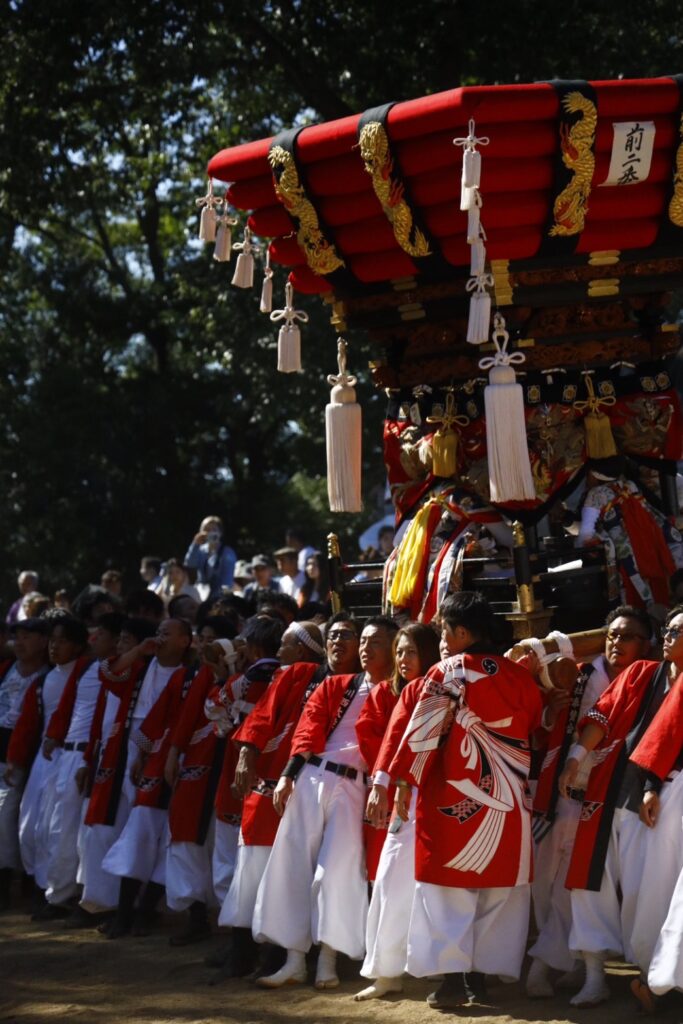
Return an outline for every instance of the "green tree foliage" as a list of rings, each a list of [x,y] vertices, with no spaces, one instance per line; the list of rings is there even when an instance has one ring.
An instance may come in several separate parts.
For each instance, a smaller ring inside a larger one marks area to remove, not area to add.
[[[194,197],[203,192],[206,161],[220,148],[271,134],[286,125],[342,116],[390,99],[403,99],[469,82],[524,81],[556,75],[589,78],[668,73],[676,68],[681,52],[677,6],[667,1],[602,5],[426,0],[421,4],[318,0],[242,3],[97,0],[13,0],[3,6],[0,63],[0,459],[0,534],[4,540],[0,593],[11,596],[16,568],[37,567],[53,585],[75,586],[95,577],[107,563],[131,569],[142,552],[181,553],[202,513],[219,511],[228,523],[228,534],[243,552],[280,541],[285,521],[298,520],[320,541],[334,521],[319,500],[324,467],[322,416],[328,392],[324,376],[335,369],[335,339],[322,303],[302,300],[312,319],[304,335],[304,375],[274,373],[276,329],[258,313],[257,296],[230,287],[231,272],[197,242]],[[366,421],[367,493],[381,486],[380,429],[383,396],[374,395],[365,377],[361,389]],[[353,339],[353,370],[368,360],[363,339]],[[350,536],[362,521],[343,516],[341,530]],[[279,273],[274,294],[281,296],[285,277]]]

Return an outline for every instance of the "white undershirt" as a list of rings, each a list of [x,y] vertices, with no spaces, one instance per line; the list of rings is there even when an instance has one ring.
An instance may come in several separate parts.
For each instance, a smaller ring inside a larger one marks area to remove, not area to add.
[[[65,738],[65,742],[72,743],[88,742],[91,727],[101,683],[99,677],[100,662],[94,661],[83,674],[77,683],[77,691],[68,732]]]
[[[119,708],[120,698],[110,691],[106,691],[106,700],[102,723],[101,734],[101,738],[102,746],[104,746],[108,740]]]
[[[341,721],[331,734],[324,751],[325,758],[339,763],[362,769],[367,767],[362,760],[358,744],[358,740],[355,729],[355,725],[366,700],[372,688],[372,684],[366,675]]]
[[[44,709],[43,736],[51,718],[58,705],[67,682],[75,665],[75,659],[67,664],[54,666],[47,675],[44,682],[42,692],[43,707]]]
[[[180,666],[162,667],[156,658],[153,658],[148,668],[133,712],[132,721],[135,725],[140,725],[156,702],[171,676]]]
[[[26,691],[37,676],[45,671],[45,666],[38,669],[28,675],[21,675],[18,664],[14,663],[7,673],[0,686],[0,727],[13,729],[19,719]]]

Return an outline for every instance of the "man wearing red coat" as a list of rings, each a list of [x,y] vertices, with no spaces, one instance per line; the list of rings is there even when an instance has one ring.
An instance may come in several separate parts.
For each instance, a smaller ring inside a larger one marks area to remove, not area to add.
[[[368,619],[362,632],[359,650],[363,672],[357,676],[341,675],[327,677],[308,701],[293,736],[290,760],[275,789],[274,807],[284,814],[256,900],[253,930],[256,941],[271,941],[288,950],[287,961],[278,973],[258,980],[263,987],[275,987],[305,980],[305,955],[313,941],[321,943],[315,986],[326,989],[338,985],[336,951],[359,959],[363,955],[368,900],[362,830],[367,766],[355,727],[372,688],[389,677],[393,669],[393,641],[397,627],[391,619],[379,616]]]
[[[489,605],[480,595],[463,593],[441,613],[444,630],[450,632],[449,650],[459,652],[430,669],[389,772],[399,788],[398,811],[406,821],[410,788],[416,785],[416,886],[408,938],[407,970],[417,978],[445,974],[444,982],[427,1000],[435,1008],[464,1003],[461,974],[468,971],[519,977],[526,941],[532,871],[531,800],[527,782],[530,765],[530,736],[540,724],[542,705],[538,688],[529,671],[491,652],[494,619]]]
[[[293,623],[285,632],[279,655],[286,667],[277,675],[233,738],[240,751],[234,785],[244,798],[240,836],[235,874],[220,914],[219,924],[233,927],[233,957],[230,967],[233,974],[247,973],[254,963],[249,941],[258,887],[265,870],[280,820],[273,806],[273,791],[289,759],[293,734],[304,707],[316,689],[327,676],[352,673],[358,666],[359,629],[356,622],[340,613],[329,622],[325,647],[321,643],[320,633],[312,623]],[[291,655],[298,660],[288,664]],[[327,664],[322,663],[326,654]]]

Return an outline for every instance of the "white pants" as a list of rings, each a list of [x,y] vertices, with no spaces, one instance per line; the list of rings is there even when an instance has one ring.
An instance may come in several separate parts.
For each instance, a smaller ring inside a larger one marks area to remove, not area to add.
[[[668,913],[657,940],[652,957],[647,978],[648,987],[657,995],[663,995],[673,989],[683,990],[683,873],[680,873],[670,904]]]
[[[211,865],[213,845],[213,827],[211,827],[204,844],[189,842],[170,842],[167,850],[166,869],[166,901],[169,909],[176,911],[186,911],[194,902],[200,902],[210,906],[215,906]]]
[[[269,859],[272,846],[243,845],[240,835],[234,874],[228,891],[222,906],[218,920],[219,926],[251,928],[253,920],[258,889]]]
[[[80,904],[85,910],[92,913],[101,912],[116,907],[119,899],[120,877],[104,870],[103,863],[106,856],[121,834],[128,819],[135,794],[135,788],[126,774],[121,790],[114,825],[99,824],[90,826],[82,825],[79,831],[79,869],[77,880],[83,887]]]
[[[663,787],[660,796],[660,813],[654,829],[645,829],[643,843],[644,854],[640,893],[634,918],[632,946],[635,962],[647,975],[657,945],[661,947],[660,935],[666,935],[666,949],[660,948],[657,962],[671,964],[671,949],[677,950],[682,942],[675,938],[677,912],[669,917],[678,880],[683,866],[683,772],[679,772],[672,781]]]
[[[27,874],[33,875],[36,883],[42,889],[47,889],[47,847],[49,831],[49,822],[53,805],[53,799],[59,761],[62,751],[58,749],[53,752],[51,761],[46,760],[39,751],[32,765],[20,805],[19,820],[19,840],[22,863]]]
[[[427,977],[439,974],[472,971],[519,978],[526,945],[530,903],[530,885],[482,889],[453,888],[417,881],[409,928],[407,969],[414,977]]]
[[[57,768],[54,792],[54,803],[49,823],[47,859],[47,881],[46,900],[54,904],[62,904],[77,893],[78,851],[77,842],[84,800],[76,785],[75,778],[76,772],[83,764],[83,754],[77,751],[63,751]]]
[[[532,899],[538,934],[537,940],[528,952],[530,956],[539,959],[552,968],[563,971],[569,971],[574,967],[575,958],[569,949],[569,937],[572,921],[570,892],[565,886],[567,872],[571,857],[582,804],[575,800],[559,797],[557,804],[557,815],[551,829],[536,847],[534,855],[534,880],[532,884]]]
[[[270,858],[259,887],[254,914],[253,930],[256,941],[271,941],[285,948],[306,952],[312,943],[324,943],[354,959],[364,957],[368,900],[362,828],[366,791],[361,772],[354,781],[326,771],[322,766],[306,765],[300,774],[278,830]]]
[[[368,913],[366,936],[366,957],[360,972],[362,976],[372,978],[401,976],[406,969],[409,923],[415,888],[415,824],[413,799],[408,822],[404,822],[398,832],[387,834],[382,848]]]
[[[218,906],[222,906],[232,881],[234,875],[239,835],[239,826],[226,823],[215,817],[214,845],[212,859],[212,871],[215,900]]]
[[[161,885],[165,884],[166,849],[168,842],[167,811],[144,806],[134,806],[120,835],[106,855],[102,864],[103,869],[115,876],[135,878],[143,882],[153,881]]]
[[[569,941],[570,950],[577,952],[608,953],[615,956],[622,955],[630,962],[634,962],[631,944],[636,906],[642,879],[645,834],[647,830],[635,812],[618,808],[614,814],[600,891],[574,889],[571,893],[572,925]]]
[[[21,868],[21,859],[19,843],[19,811],[25,779],[25,772],[18,768],[14,770],[15,784],[10,787],[3,778],[6,767],[5,762],[0,762],[0,869],[8,869],[17,870]]]

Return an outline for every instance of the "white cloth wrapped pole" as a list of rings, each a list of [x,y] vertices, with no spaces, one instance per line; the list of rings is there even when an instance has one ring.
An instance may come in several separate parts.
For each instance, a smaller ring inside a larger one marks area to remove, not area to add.
[[[481,154],[475,149],[465,148],[463,154],[462,182],[462,186],[468,188],[479,188],[480,184],[481,166]]]
[[[346,342],[340,338],[338,345],[339,375],[328,375],[328,381],[332,386],[330,401],[325,411],[326,429],[328,495],[331,512],[358,512],[362,510],[361,482],[362,458],[362,415],[360,406],[356,401],[356,378],[346,372]]]
[[[488,465],[491,502],[502,503],[535,499],[536,495],[529,457],[522,386],[517,383],[514,365],[525,362],[525,355],[519,351],[508,355],[507,348],[509,336],[504,328],[505,320],[496,313],[493,338],[496,349],[496,356],[480,360],[479,367],[489,371],[489,384],[484,391]]]
[[[467,290],[473,293],[470,300],[467,335],[465,340],[469,343],[477,345],[485,342],[489,339],[491,308],[491,297],[486,289],[493,286],[493,276],[486,274],[481,274],[476,277],[471,278],[466,285]]]

